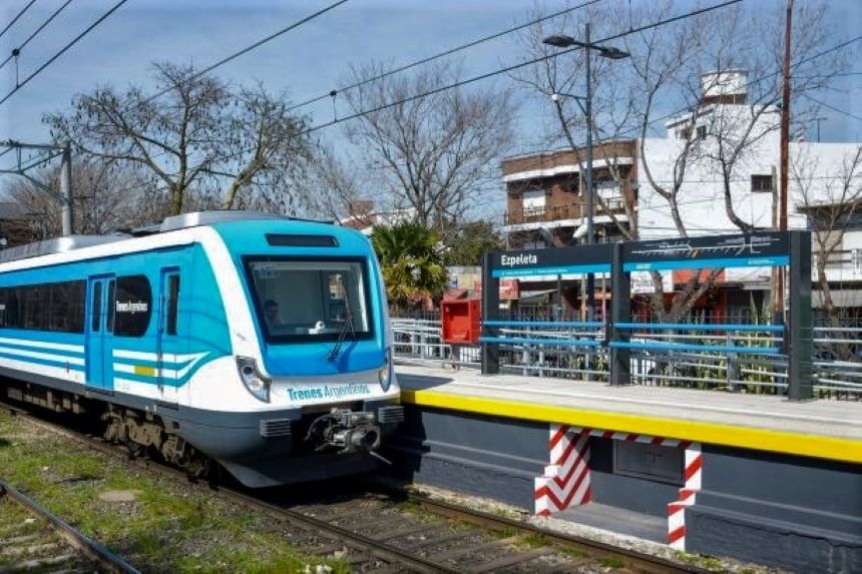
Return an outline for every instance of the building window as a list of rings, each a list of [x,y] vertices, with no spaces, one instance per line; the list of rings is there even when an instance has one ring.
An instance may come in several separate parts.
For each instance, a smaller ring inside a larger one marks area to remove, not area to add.
[[[751,192],[773,192],[773,179],[771,175],[751,175]]]
[[[522,204],[523,222],[542,221],[546,219],[546,190],[539,188],[531,188],[524,191],[522,198]]]
[[[705,126],[698,126],[697,129],[697,138],[701,140],[705,139],[707,135],[707,127]]]

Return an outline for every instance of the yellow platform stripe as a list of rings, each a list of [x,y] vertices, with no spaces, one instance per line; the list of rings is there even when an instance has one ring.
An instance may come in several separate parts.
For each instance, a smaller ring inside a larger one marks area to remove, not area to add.
[[[431,391],[402,389],[402,402],[428,407],[433,407],[540,422],[578,426],[610,431],[624,432],[719,445],[737,447],[856,463],[862,463],[862,441],[846,438],[824,436],[696,421],[623,413],[554,406]]]

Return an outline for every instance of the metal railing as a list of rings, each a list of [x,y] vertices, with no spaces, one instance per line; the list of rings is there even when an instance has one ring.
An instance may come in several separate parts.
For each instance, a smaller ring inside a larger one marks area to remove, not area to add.
[[[587,217],[588,212],[586,206],[581,203],[570,203],[572,204],[530,206],[508,211],[504,214],[504,224],[509,225],[562,220],[581,219]],[[621,196],[602,197],[606,207],[597,202],[595,206],[596,215],[611,214],[625,214],[625,199]]]
[[[629,334],[628,341],[607,341],[605,324],[600,322],[511,320],[487,322],[483,325],[497,329],[496,337],[483,337],[483,342],[499,344],[500,371],[519,375],[573,379],[605,383],[609,381],[609,350],[615,348],[629,350],[632,384],[763,394],[786,394],[788,360],[782,349],[783,327],[776,325],[619,323],[614,327]],[[862,327],[840,328],[814,327],[812,376],[815,398],[862,400]],[[433,318],[394,318],[395,354],[398,362],[429,363],[478,368],[481,361],[480,346],[451,346],[443,343],[439,319]]]

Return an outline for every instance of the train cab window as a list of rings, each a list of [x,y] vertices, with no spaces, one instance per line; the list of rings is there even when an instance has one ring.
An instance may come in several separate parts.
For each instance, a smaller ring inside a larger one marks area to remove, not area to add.
[[[262,259],[246,258],[246,270],[252,287],[261,330],[270,342],[309,341],[329,341],[370,338],[373,334],[370,306],[371,301],[364,260],[309,260],[272,258]]]
[[[118,336],[137,337],[143,336],[147,330],[150,322],[152,306],[152,292],[149,280],[143,275],[120,277],[116,278],[116,294],[110,308],[114,311],[114,334]]]

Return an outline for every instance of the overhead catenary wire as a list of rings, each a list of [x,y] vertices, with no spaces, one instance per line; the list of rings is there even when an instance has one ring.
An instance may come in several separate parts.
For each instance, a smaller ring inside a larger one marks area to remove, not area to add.
[[[17,85],[0,100],[0,106],[4,103],[13,95],[43,71],[89,33],[126,3],[129,0],[120,0],[93,23],[80,33],[38,68]]]
[[[351,90],[433,61],[479,45],[486,42],[496,39],[514,32],[557,17],[602,1],[603,0],[591,0],[562,10],[478,39],[413,62],[398,67],[380,74],[325,93],[288,107],[286,111],[291,111],[333,96],[338,93]]]
[[[856,115],[848,111],[843,110],[828,103],[822,101],[807,94],[803,94],[803,97],[819,105],[827,108],[835,112],[850,118],[858,121],[862,121],[862,117]]]
[[[555,58],[575,51],[582,50],[582,46],[566,50],[563,50],[476,76],[395,101],[383,104],[377,107],[355,113],[346,117],[312,127],[301,133],[306,134],[396,106],[452,89],[467,85],[499,75]],[[672,23],[681,20],[726,7],[740,2],[743,0],[727,0],[727,1],[649,24],[593,42],[598,44],[607,42],[640,32]]]
[[[35,2],[37,0],[30,0],[30,2],[23,7],[18,13],[0,32],[0,38],[22,17],[29,9]]]
[[[188,77],[183,79],[181,83],[185,83],[190,82],[251,51],[317,18],[345,3],[350,0],[339,0],[299,20],[228,56],[204,68]],[[143,100],[139,103],[148,103],[171,91],[174,87],[169,87]]]
[[[50,16],[25,40],[19,45],[14,48],[12,52],[0,65],[0,70],[10,61],[15,57],[20,54],[21,50],[28,44],[46,27],[73,1],[71,0],[65,0],[67,1],[63,4]]]
[[[804,64],[849,46],[862,40],[862,35],[860,35],[845,41],[843,41],[822,51],[791,64],[791,69],[795,69]],[[654,126],[656,124],[690,112],[690,106],[686,107],[667,113],[651,120],[646,123],[646,127]],[[756,78],[747,82],[740,87],[748,88],[757,84],[765,80],[780,74],[781,70],[771,72],[767,72]],[[643,126],[621,130],[615,137],[626,135],[641,130]],[[522,153],[518,155],[532,155],[527,153]],[[855,120],[860,118],[851,115]],[[557,53],[560,55],[569,51]],[[538,147],[535,151],[541,151]]]
[[[476,82],[564,55],[582,49],[580,46],[572,49],[556,52],[537,58],[513,65],[440,87],[394,101],[316,126],[310,127],[302,131],[297,135],[304,135],[352,120],[396,106]],[[596,41],[597,44],[614,40],[636,33],[655,28],[698,15],[723,8],[740,2],[743,0],[728,0],[719,4],[709,6],[636,28]],[[235,157],[247,153],[252,150],[246,149],[231,155]]]

